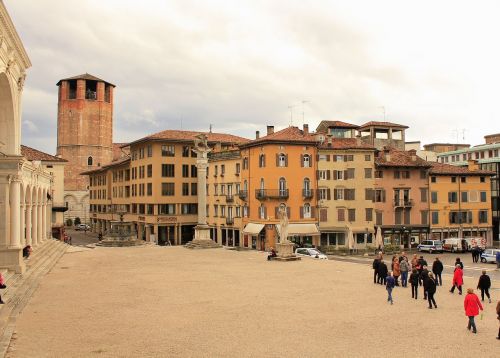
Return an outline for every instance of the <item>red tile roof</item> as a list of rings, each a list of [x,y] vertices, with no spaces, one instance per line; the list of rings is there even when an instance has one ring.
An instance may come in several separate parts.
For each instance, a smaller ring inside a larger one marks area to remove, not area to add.
[[[250,146],[259,145],[263,143],[281,143],[314,144],[318,142],[314,134],[310,133],[303,133],[305,132],[297,127],[291,126],[281,130],[257,139],[248,142],[242,145],[242,147],[246,147]]]
[[[172,130],[165,130],[145,137],[130,143],[130,145],[151,140],[154,141],[160,140],[180,142],[193,142],[196,136],[202,133],[206,134],[208,138],[208,143],[240,144],[249,142],[249,139],[233,135],[220,133],[202,132],[194,131]]]
[[[113,161],[117,160],[126,156],[129,154],[130,154],[130,148],[128,144],[129,143],[113,143]]]
[[[479,170],[474,170],[476,171],[471,170],[467,167],[463,167],[450,165],[444,163],[432,162],[431,165],[430,174],[435,175],[466,175],[470,176],[479,175],[495,175],[496,173],[491,171]]]
[[[375,148],[370,144],[359,141],[355,138],[332,138],[332,142],[330,145],[327,140],[318,146],[319,149],[333,149],[331,150],[340,149],[358,149],[375,150]]]
[[[392,167],[418,167],[427,168],[431,167],[432,163],[426,161],[416,155],[414,151],[405,151],[397,150],[393,148],[387,149],[380,151],[375,159],[375,163],[377,166]],[[387,158],[386,154],[389,154],[389,158]],[[411,157],[414,156],[414,159]]]
[[[57,157],[30,147],[23,145],[21,145],[21,155],[23,156],[30,161],[40,161],[61,162],[67,162],[67,160]]]
[[[409,128],[408,126],[394,123],[382,121],[383,122],[377,121],[370,121],[358,127],[360,128],[364,128],[373,126],[380,127],[396,127],[404,129],[408,129]]]
[[[86,73],[84,74],[83,74],[67,78],[59,80],[56,85],[58,86],[60,85],[62,81],[75,80],[80,79],[96,81],[100,82],[104,82],[114,87],[116,87],[115,85],[111,83],[94,76],[87,73]]]
[[[317,125],[316,131],[319,132],[325,131],[325,129],[332,127],[347,128],[351,128],[355,129],[359,128],[359,125],[357,125],[340,121],[332,121],[322,120],[318,126]]]

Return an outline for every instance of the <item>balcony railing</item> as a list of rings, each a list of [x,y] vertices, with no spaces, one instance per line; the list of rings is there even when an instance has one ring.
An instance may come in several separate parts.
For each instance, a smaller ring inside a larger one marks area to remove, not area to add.
[[[289,190],[287,189],[257,189],[256,192],[256,198],[260,200],[267,199],[287,199],[289,196]]]
[[[234,202],[234,196],[232,195],[226,195],[226,203],[230,203]]]
[[[303,198],[312,198],[314,195],[314,193],[313,189],[304,189],[303,188],[302,193]]]
[[[247,198],[248,194],[248,191],[246,190],[240,190],[238,194],[239,198],[243,200]]]
[[[412,207],[414,206],[414,202],[413,199],[395,199],[394,202],[394,207]]]
[[[233,225],[234,223],[234,218],[230,217],[226,217],[226,224],[229,225]]]

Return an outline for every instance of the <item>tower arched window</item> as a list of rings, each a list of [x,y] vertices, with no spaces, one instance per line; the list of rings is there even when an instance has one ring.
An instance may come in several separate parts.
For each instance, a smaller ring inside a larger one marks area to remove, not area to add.
[[[279,196],[282,197],[286,197],[286,191],[287,193],[286,184],[286,179],[282,177],[282,178],[279,179]]]
[[[89,156],[87,160],[87,164],[88,166],[92,166],[93,164],[93,160],[92,156]]]
[[[265,156],[264,154],[260,154],[259,159],[259,167],[265,167]]]
[[[311,159],[310,155],[306,154],[304,155],[303,156],[303,167],[311,167]]]
[[[281,153],[279,154],[278,155],[278,166],[281,167],[286,167],[287,165],[287,159],[285,154]]]

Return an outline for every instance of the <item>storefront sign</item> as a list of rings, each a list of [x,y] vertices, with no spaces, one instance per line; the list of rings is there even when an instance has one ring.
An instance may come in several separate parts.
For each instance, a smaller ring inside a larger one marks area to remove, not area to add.
[[[157,222],[177,222],[177,217],[173,216],[170,216],[166,217],[157,217]]]

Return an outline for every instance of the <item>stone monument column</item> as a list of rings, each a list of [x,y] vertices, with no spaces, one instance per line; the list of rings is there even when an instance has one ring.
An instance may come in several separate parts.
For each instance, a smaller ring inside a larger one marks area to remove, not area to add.
[[[208,165],[208,153],[212,150],[207,143],[207,136],[204,134],[199,134],[194,141],[195,146],[193,150],[197,155],[196,165],[197,167],[198,213],[197,225],[195,228],[195,238],[185,246],[188,248],[216,248],[221,246],[210,239],[210,229],[206,221],[206,177]]]

